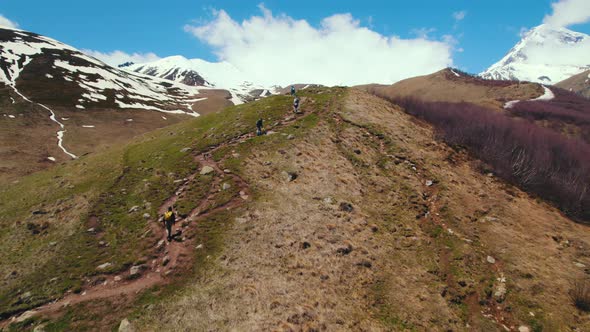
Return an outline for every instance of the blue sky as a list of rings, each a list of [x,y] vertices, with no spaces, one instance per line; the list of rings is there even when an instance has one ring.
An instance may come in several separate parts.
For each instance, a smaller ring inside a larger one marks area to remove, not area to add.
[[[262,1],[198,1],[176,0],[158,1],[118,0],[89,1],[1,0],[0,14],[13,21],[17,22],[20,28],[46,35],[81,49],[88,49],[104,52],[119,50],[129,53],[138,52],[143,53],[152,52],[161,57],[179,54],[190,58],[197,57],[211,61],[217,60],[210,45],[184,30],[185,25],[201,25],[214,19],[212,9],[223,9],[237,22],[262,14],[258,6]],[[285,14],[294,19],[307,21],[312,26],[318,26],[324,18],[340,13],[349,13],[364,26],[384,36],[396,35],[405,38],[415,38],[418,31],[427,31],[430,39],[441,40],[444,35],[452,35],[456,41],[452,55],[454,65],[470,72],[480,72],[498,60],[518,41],[520,28],[530,28],[542,23],[544,16],[551,13],[551,0],[448,0],[380,1],[316,0],[282,1],[266,0],[263,5],[275,15]],[[571,26],[573,30],[590,33],[590,23]],[[457,12],[465,12],[464,18],[458,21],[452,15]]]

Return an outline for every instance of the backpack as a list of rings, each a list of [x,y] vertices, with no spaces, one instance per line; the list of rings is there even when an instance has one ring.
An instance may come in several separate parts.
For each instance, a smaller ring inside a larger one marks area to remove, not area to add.
[[[164,221],[167,222],[174,223],[175,221],[175,217],[173,212],[171,211],[167,211],[164,215]]]

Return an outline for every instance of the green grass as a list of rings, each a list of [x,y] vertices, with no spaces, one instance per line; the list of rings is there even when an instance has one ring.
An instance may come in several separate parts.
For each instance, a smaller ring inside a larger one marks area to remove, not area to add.
[[[0,236],[0,256],[8,274],[10,266],[32,266],[20,272],[16,279],[6,286],[0,286],[0,315],[4,316],[10,313],[28,309],[57,297],[67,291],[80,289],[83,279],[96,273],[96,266],[111,261],[113,272],[124,269],[137,260],[150,244],[143,236],[148,229],[143,213],[149,213],[155,220],[158,207],[179,187],[174,181],[185,177],[197,169],[191,154],[254,130],[256,120],[261,116],[268,124],[277,121],[290,109],[291,97],[275,96],[257,102],[229,108],[219,113],[204,116],[145,134],[127,145],[92,155],[22,178],[19,183],[2,189],[0,193],[0,225],[5,229]],[[70,214],[55,216],[46,235],[31,235],[19,221],[49,218],[52,210],[76,200],[81,202]],[[102,233],[100,240],[109,243],[108,247],[98,246],[99,239],[86,231],[89,216],[98,216],[97,230]],[[30,212],[41,208],[49,210],[50,214],[33,217]],[[33,294],[27,301],[18,301],[19,294],[29,291]],[[197,200],[188,200],[183,207],[189,210],[197,206]],[[129,209],[136,205],[141,207],[138,212],[128,213]],[[193,148],[191,152],[180,152],[185,147]],[[59,243],[52,247],[48,244],[55,241]]]
[[[145,134],[126,145],[84,157],[23,178],[17,184],[0,189],[0,226],[9,229],[0,235],[0,258],[16,266],[27,266],[11,284],[0,286],[0,315],[5,316],[11,313],[29,309],[56,298],[68,291],[79,291],[83,286],[83,280],[96,274],[96,266],[106,262],[114,264],[108,271],[114,273],[125,270],[132,264],[138,261],[153,244],[149,235],[149,227],[142,214],[147,213],[155,220],[158,208],[181,184],[173,182],[198,171],[198,167],[193,160],[193,155],[240,135],[253,132],[257,118],[263,118],[267,130],[291,110],[291,96],[274,96],[252,103],[231,107],[219,113],[204,116]],[[278,146],[289,143],[284,135],[277,134],[254,138],[230,148],[241,154],[238,158],[224,159],[224,167],[238,173],[242,173],[241,164],[251,151],[269,145]],[[78,202],[67,214],[57,213],[46,234],[32,235],[23,227],[14,226],[16,221],[42,219],[49,215],[34,217],[30,213],[36,209],[57,210],[72,202]],[[180,213],[189,213],[208,192],[213,178],[197,175],[177,204]],[[319,116],[309,112],[281,132],[297,135],[318,124]],[[323,110],[339,89],[323,89],[324,93],[306,92],[307,96],[314,99],[313,110]],[[231,188],[217,193],[212,208],[223,205],[238,194],[238,185],[231,183]],[[91,215],[99,218],[96,227],[100,237],[86,231]],[[27,291],[33,294],[27,301],[18,301],[19,295]],[[140,206],[138,212],[128,213],[132,206]],[[180,152],[185,147],[192,148],[190,152]],[[106,241],[109,246],[100,246],[99,241]],[[229,153],[228,149],[219,149],[224,153]],[[234,182],[227,177],[223,182]]]

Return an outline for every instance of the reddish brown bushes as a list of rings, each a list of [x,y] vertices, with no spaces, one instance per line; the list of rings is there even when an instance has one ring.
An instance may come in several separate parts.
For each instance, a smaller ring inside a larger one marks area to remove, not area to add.
[[[473,155],[491,165],[497,175],[519,186],[529,192],[534,193],[554,203],[569,216],[577,220],[590,222],[590,145],[578,139],[570,139],[551,130],[489,110],[473,104],[463,103],[425,102],[412,98],[399,98],[391,101],[405,108],[406,112],[433,124],[438,136],[450,144],[467,148]]]
[[[556,97],[549,101],[527,101],[519,102],[510,109],[511,114],[533,121],[541,120],[550,122],[553,127],[558,129],[564,124],[572,125],[579,128],[579,136],[583,138],[586,142],[590,142],[590,100],[565,90],[551,87]]]

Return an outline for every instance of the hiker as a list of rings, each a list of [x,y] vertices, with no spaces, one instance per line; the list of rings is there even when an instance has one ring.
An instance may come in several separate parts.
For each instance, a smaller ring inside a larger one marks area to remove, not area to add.
[[[263,133],[262,129],[263,125],[263,120],[260,118],[259,118],[256,123],[257,131],[256,129],[256,134],[257,136],[261,136]]]
[[[294,86],[292,84],[291,89],[291,94],[293,97],[296,93],[296,90]]]
[[[299,104],[300,102],[298,97],[295,97],[294,101],[293,102],[293,107],[294,113],[299,113]]]
[[[172,239],[172,226],[175,222],[176,217],[174,212],[172,208],[172,206],[170,206],[169,208],[168,206],[168,210],[164,215],[164,221],[167,233],[167,239],[169,243]]]

